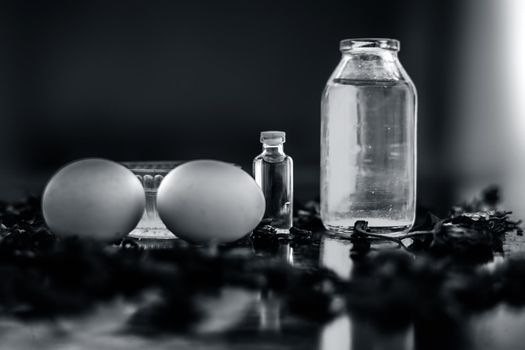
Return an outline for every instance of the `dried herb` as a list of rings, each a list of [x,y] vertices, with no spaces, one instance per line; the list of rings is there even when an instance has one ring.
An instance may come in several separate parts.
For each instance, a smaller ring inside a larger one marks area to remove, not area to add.
[[[479,263],[489,261],[494,257],[494,253],[502,253],[503,239],[507,233],[522,234],[521,221],[514,221],[510,219],[511,212],[496,210],[500,196],[496,187],[491,187],[482,193],[481,199],[476,199],[459,207],[453,207],[448,218],[440,219],[432,214],[428,213],[424,220],[425,223],[406,235],[390,236],[368,232],[368,223],[364,221],[355,222],[355,231],[353,235],[355,240],[388,240],[398,243],[400,247],[407,249],[413,252],[422,251],[428,252],[436,256],[450,257],[466,262]]]
[[[265,251],[263,250],[274,251],[278,249],[279,245],[288,243],[293,246],[297,246],[311,243],[314,235],[312,231],[295,227],[291,227],[288,234],[279,234],[275,228],[267,224],[260,224],[250,236],[254,248],[259,251]]]
[[[324,230],[324,226],[321,220],[320,216],[320,212],[319,201],[309,201],[303,205],[302,203],[294,203],[294,226],[298,228],[307,230],[315,232],[316,231]]]
[[[375,241],[383,238],[368,232],[366,222],[356,222],[356,230],[350,239],[354,246],[349,253],[354,259],[353,275],[349,281],[341,279],[331,271],[322,268],[308,269],[291,266],[275,254],[281,247],[291,245],[297,250],[315,247],[319,244],[321,226],[317,205],[314,201],[298,207],[294,226],[287,235],[277,235],[267,222],[242,241],[212,251],[180,243],[167,250],[144,249],[134,241],[128,239],[111,246],[80,238],[59,239],[47,230],[41,217],[38,199],[32,198],[19,203],[0,203],[0,313],[25,319],[45,318],[86,313],[99,303],[122,297],[132,300],[144,300],[144,296],[154,293],[155,298],[143,304],[129,320],[129,331],[151,334],[187,331],[202,316],[195,304],[199,295],[217,294],[225,285],[274,292],[282,298],[286,311],[304,319],[323,322],[346,310],[352,314],[387,329],[395,329],[414,321],[452,319],[468,313],[486,309],[502,301],[517,306],[525,306],[525,257],[514,257],[489,270],[478,264],[501,252],[501,244],[507,234],[520,231],[519,222],[512,221],[508,212],[497,209],[499,193],[493,188],[484,192],[479,199],[453,209],[448,218],[440,219],[429,213],[420,216],[418,226],[408,236],[388,238],[404,249],[393,251],[379,251],[371,249]]]

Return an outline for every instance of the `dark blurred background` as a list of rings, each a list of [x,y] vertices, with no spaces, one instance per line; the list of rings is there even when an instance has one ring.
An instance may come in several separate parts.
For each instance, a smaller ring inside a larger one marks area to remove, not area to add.
[[[296,160],[296,196],[305,199],[315,197],[318,191],[319,155],[320,95],[327,79],[339,60],[339,39],[355,37],[389,37],[401,40],[400,59],[417,87],[419,95],[418,204],[440,211],[454,201],[457,187],[466,173],[455,169],[472,157],[457,151],[464,134],[454,136],[460,113],[475,114],[458,102],[469,88],[469,77],[488,72],[482,64],[474,73],[462,74],[480,54],[476,50],[491,45],[481,28],[492,28],[493,7],[486,1],[424,1],[420,0],[378,1],[191,1],[47,1],[11,0],[3,3],[0,65],[1,81],[1,175],[0,196],[9,197],[20,191],[38,191],[56,168],[78,158],[95,156],[118,160],[157,160],[211,158],[238,163],[249,171],[252,158],[260,152],[259,130],[282,129],[288,132],[287,152]]]

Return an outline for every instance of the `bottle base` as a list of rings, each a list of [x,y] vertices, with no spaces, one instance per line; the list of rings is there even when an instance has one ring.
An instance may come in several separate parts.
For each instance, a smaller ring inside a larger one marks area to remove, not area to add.
[[[389,226],[369,226],[367,230],[369,232],[377,234],[383,234],[386,236],[402,236],[406,234],[412,228],[412,223],[407,225]],[[354,226],[349,226],[335,225],[325,224],[326,229],[331,233],[346,236],[350,236],[354,231]]]

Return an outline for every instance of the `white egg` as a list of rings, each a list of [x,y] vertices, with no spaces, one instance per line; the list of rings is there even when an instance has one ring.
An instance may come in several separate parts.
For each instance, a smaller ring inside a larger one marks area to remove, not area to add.
[[[157,195],[157,207],[160,217],[168,229],[181,238],[193,242],[228,242],[236,240],[251,232],[262,219],[265,209],[265,201],[263,193],[252,177],[241,169],[228,163],[211,160],[198,160],[183,164],[171,171],[160,184]]]
[[[42,207],[44,218],[51,231],[59,235],[74,235],[85,236],[102,240],[114,239],[126,235],[136,226],[144,211],[145,201],[145,192],[140,182],[132,172],[122,165],[108,160],[92,158],[80,160],[69,164],[60,169],[49,181],[44,191],[42,202]]]

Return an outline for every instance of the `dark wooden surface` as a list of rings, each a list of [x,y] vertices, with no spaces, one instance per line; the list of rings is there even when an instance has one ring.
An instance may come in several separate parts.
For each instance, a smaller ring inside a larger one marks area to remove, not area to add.
[[[151,338],[121,333],[123,325],[136,306],[119,300],[104,305],[87,316],[56,319],[29,323],[0,317],[0,349],[124,349],[128,350],[137,349],[307,349],[333,350],[344,349],[425,349],[418,334],[418,325],[412,325],[400,331],[385,333],[371,325],[345,314],[326,324],[308,322],[295,317],[283,310],[281,302],[277,296],[236,288],[225,288],[219,296],[201,299],[200,303],[206,316],[191,333]],[[490,310],[465,319],[459,327],[455,325],[453,336],[457,341],[449,344],[449,349],[521,349],[525,322],[525,312],[500,305]],[[305,246],[295,249],[283,244],[276,255],[301,269],[322,266],[332,269],[342,278],[349,278],[353,265],[349,254],[352,244],[347,240],[325,235],[319,245]],[[525,249],[525,238],[509,233],[504,244],[505,256],[497,256],[487,267],[493,266],[516,254],[522,253]],[[423,344],[431,344],[434,336],[437,340],[443,337],[442,330],[438,329],[426,335]]]

